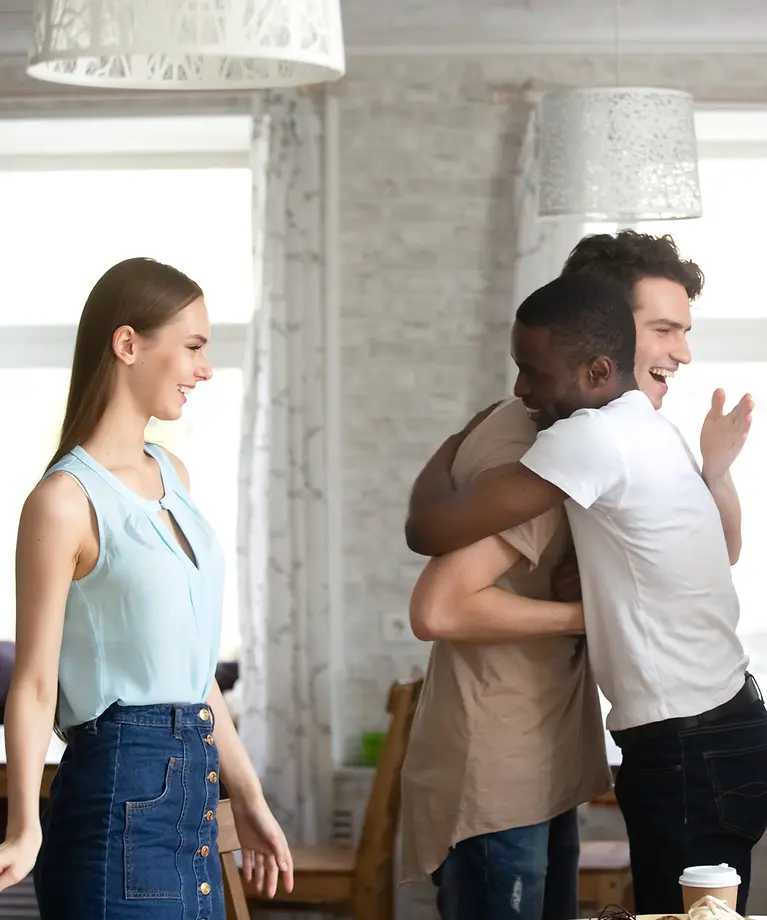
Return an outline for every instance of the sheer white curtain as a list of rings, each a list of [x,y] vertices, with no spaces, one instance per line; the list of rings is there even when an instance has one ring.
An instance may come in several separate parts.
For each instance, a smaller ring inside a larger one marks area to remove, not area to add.
[[[297,92],[273,92],[261,97],[254,113],[253,146],[254,256],[256,300],[246,377],[241,460],[239,541],[243,646],[242,656],[243,708],[239,729],[260,776],[269,802],[291,841],[320,842],[330,823],[333,767],[330,728],[327,512],[325,453],[325,358],[323,276],[322,117],[315,101]]]
[[[557,276],[561,271],[564,261],[575,244],[587,231],[587,224],[581,218],[567,218],[542,220],[538,218],[539,167],[535,109],[530,110],[526,131],[520,148],[516,171],[514,194],[514,211],[516,232],[515,247],[515,269],[512,290],[512,320],[518,306],[532,292]],[[512,387],[516,376],[516,368],[510,360],[509,367],[509,386]]]

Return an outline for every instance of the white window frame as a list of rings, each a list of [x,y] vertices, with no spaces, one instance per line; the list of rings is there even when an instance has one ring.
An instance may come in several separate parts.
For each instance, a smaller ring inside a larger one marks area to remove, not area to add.
[[[699,161],[709,158],[738,159],[767,158],[767,107],[744,107],[722,106],[718,107],[699,107],[695,115]],[[693,316],[693,327],[689,336],[691,350],[694,363],[766,363],[764,344],[767,340],[767,318]],[[663,221],[652,224],[651,233],[665,233]],[[688,257],[696,259],[693,251]]]
[[[39,119],[0,119],[0,170],[32,172],[37,170],[78,171],[162,169],[250,168],[251,116],[157,116],[152,117]],[[19,325],[0,327],[0,368],[44,367],[49,368],[71,368],[77,325]],[[212,340],[208,350],[212,363],[219,368],[242,368],[244,364],[248,323],[212,323]]]
[[[0,171],[83,171],[92,172],[116,170],[251,169],[252,116],[248,115],[228,116],[159,116],[151,117],[0,120]],[[0,369],[42,368],[67,370],[71,368],[77,331],[77,322],[64,325],[24,324],[0,326]],[[250,318],[241,322],[213,323],[208,355],[216,369],[244,369]]]
[[[719,109],[700,109],[696,114],[696,127],[699,159],[719,158],[736,160],[758,158],[767,160],[767,108],[750,110],[723,108]],[[730,318],[695,316],[690,338],[693,361],[700,362],[765,363],[764,344],[767,340],[767,318]]]

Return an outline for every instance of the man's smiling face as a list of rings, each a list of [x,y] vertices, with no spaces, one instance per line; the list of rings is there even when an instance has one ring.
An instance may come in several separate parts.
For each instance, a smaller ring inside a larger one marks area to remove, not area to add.
[[[689,364],[691,358],[687,338],[691,325],[690,302],[684,287],[679,283],[660,277],[648,277],[637,282],[634,288],[634,314],[637,335],[636,346],[635,374],[638,387],[647,395],[655,408],[659,409],[668,390],[669,380],[681,364]]]

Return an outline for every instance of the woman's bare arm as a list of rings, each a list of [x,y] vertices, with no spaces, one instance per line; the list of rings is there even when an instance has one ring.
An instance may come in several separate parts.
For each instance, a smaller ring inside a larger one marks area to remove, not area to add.
[[[91,524],[89,502],[81,488],[68,474],[58,473],[42,481],[29,496],[22,511],[18,534],[16,558],[16,639],[15,664],[5,712],[5,725],[8,763],[8,825],[6,842],[0,848],[0,890],[18,881],[31,870],[40,843],[39,798],[45,755],[51,739],[58,690],[58,667],[67,595]]]

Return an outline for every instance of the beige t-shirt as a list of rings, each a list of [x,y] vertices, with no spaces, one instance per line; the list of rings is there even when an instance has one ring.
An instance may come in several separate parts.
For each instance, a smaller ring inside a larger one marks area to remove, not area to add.
[[[548,820],[608,790],[612,781],[606,759],[601,712],[583,637],[556,637],[505,644],[488,645],[434,641],[402,773],[403,881],[419,879],[437,869],[455,843],[476,835],[535,824]],[[525,557],[496,583],[502,588],[531,598],[551,599],[550,576],[571,542],[563,509],[559,508],[501,535]],[[488,469],[519,460],[535,440],[536,430],[520,400],[507,401],[472,431],[460,447],[452,471],[457,485],[467,483]]]

